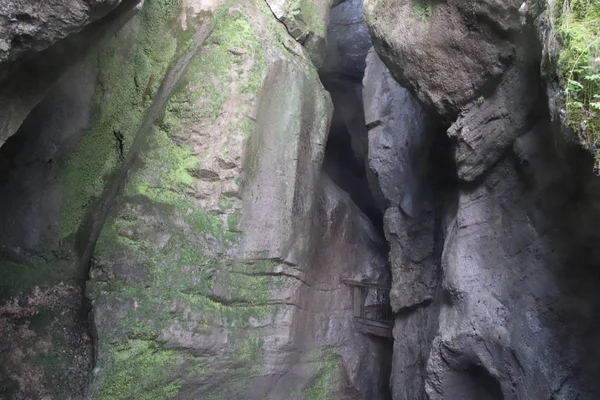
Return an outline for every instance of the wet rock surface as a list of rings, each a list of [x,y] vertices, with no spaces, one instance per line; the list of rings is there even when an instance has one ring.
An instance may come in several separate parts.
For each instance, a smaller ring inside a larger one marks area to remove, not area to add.
[[[390,381],[393,397],[398,398],[423,398],[425,394],[422,379],[437,323],[437,316],[432,310],[432,304],[438,292],[440,267],[439,258],[441,247],[436,232],[439,228],[438,223],[437,199],[444,193],[433,178],[443,163],[433,161],[438,155],[433,152],[436,135],[440,133],[429,115],[425,112],[411,93],[396,82],[375,51],[371,50],[367,58],[367,67],[363,81],[365,115],[369,132],[368,164],[372,174],[369,184],[379,196],[379,205],[384,210],[383,227],[390,249],[390,260],[392,277],[391,294],[391,306],[396,315],[394,330],[394,354]]]
[[[363,0],[346,0],[331,9],[329,23],[327,27],[327,52],[324,63],[321,70],[326,73],[336,73],[350,78],[352,77],[361,79],[364,73],[366,66],[366,57],[371,45],[371,41],[367,27],[364,20],[363,11]]]
[[[501,2],[494,0],[475,2],[450,1],[443,3],[435,3],[415,1],[366,0],[365,5],[365,14],[370,31],[380,55],[396,79],[415,93],[423,103],[434,108],[440,115],[453,117],[468,103],[491,92],[515,58],[516,44],[521,36],[519,9],[523,2],[516,0]]]

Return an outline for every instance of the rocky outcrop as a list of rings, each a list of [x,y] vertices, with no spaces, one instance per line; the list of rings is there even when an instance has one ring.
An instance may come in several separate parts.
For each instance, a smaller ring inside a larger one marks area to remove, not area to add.
[[[503,2],[494,1],[472,2],[451,1],[443,3],[411,0],[394,2],[386,0],[365,0],[365,15],[374,41],[382,58],[397,80],[414,91],[422,102],[432,107],[441,115],[453,118],[466,105],[481,96],[485,97],[494,92],[495,87],[515,59],[517,46],[522,37],[519,10],[522,2],[518,0]]]
[[[291,36],[306,48],[315,66],[318,68],[323,64],[326,50],[326,33],[330,7],[341,1],[339,0],[265,0],[274,15],[286,28],[290,36]]]
[[[365,14],[376,50],[397,80],[412,90],[422,103],[448,125],[447,135],[453,141],[452,156],[459,178],[434,205],[433,241],[426,234],[404,248],[442,266],[433,276],[430,267],[402,259],[403,267],[414,265],[419,268],[398,273],[399,265],[394,263],[394,239],[403,244],[431,225],[429,213],[421,214],[412,224],[402,212],[386,214],[386,226],[391,226],[393,286],[400,282],[406,290],[392,292],[392,303],[399,312],[394,329],[395,337],[409,343],[395,345],[392,378],[392,394],[395,399],[531,399],[535,398],[594,399],[600,394],[595,378],[598,373],[597,349],[588,344],[598,340],[598,301],[591,288],[599,284],[597,252],[584,250],[599,239],[597,231],[583,221],[596,221],[598,178],[592,173],[592,160],[571,143],[559,119],[560,100],[545,97],[556,92],[556,80],[546,57],[550,45],[537,41],[550,36],[548,32],[538,34],[541,8],[520,2],[436,3],[408,1],[365,0]],[[441,261],[437,248],[443,240]]]
[[[371,46],[371,42],[368,30],[364,20],[363,11],[363,0],[345,0],[338,5],[332,8],[327,29],[327,52],[324,63],[321,69],[322,73],[329,73],[338,74],[350,78],[362,79],[366,65],[366,56]]]
[[[301,46],[277,23],[263,1],[229,3],[217,13],[212,33],[199,49],[166,106],[165,114],[155,122],[121,193],[114,202],[97,244],[86,294],[91,297],[98,358],[91,395],[99,399],[165,397],[187,399],[236,398],[259,399],[385,398],[388,378],[380,372],[388,351],[385,345],[353,331],[351,296],[340,277],[385,281],[385,244],[369,221],[343,192],[319,174],[332,110],[331,102]]]
[[[427,158],[422,155],[429,153],[435,126],[408,90],[401,87],[393,78],[373,48],[366,59],[367,67],[363,81],[364,103],[366,125],[371,127],[368,134],[369,166],[376,180],[373,185],[379,188],[384,210],[392,206],[401,208],[406,215],[413,217],[419,214],[424,207],[425,189],[422,184],[427,175]]]
[[[0,145],[16,132],[24,120],[37,104],[48,94],[50,89],[67,69],[87,54],[100,39],[114,33],[138,11],[141,4],[138,0],[110,1],[61,1],[45,2],[41,6],[39,2],[21,1],[10,1],[0,6],[0,31],[3,39],[0,45]]]
[[[29,114],[14,136],[0,149],[2,163],[2,212],[0,262],[3,333],[12,340],[8,353],[3,352],[1,372],[2,396],[12,399],[44,397],[51,398],[83,398],[92,368],[92,340],[87,321],[86,301],[81,295],[89,261],[85,253],[96,242],[87,223],[97,220],[98,204],[104,190],[122,171],[139,128],[171,60],[175,57],[179,38],[171,29],[170,19],[178,18],[179,8],[166,15],[161,3],[152,2],[111,40],[95,44],[105,33],[119,26],[129,14],[116,14],[112,22],[103,20],[93,28],[94,35],[76,37],[77,47],[88,45],[89,55],[71,66],[40,104]],[[9,86],[27,91],[29,82],[20,81],[15,75]],[[34,328],[41,317],[45,329]],[[43,91],[30,92],[43,98]],[[69,383],[56,385],[67,378]],[[74,59],[66,57],[65,63]],[[51,73],[59,74],[60,68]]]
[[[44,50],[60,40],[73,33],[79,32],[87,25],[103,17],[119,5],[120,0],[74,1],[58,1],[39,3],[26,0],[10,0],[2,4],[0,11],[0,64],[16,60],[24,54]]]

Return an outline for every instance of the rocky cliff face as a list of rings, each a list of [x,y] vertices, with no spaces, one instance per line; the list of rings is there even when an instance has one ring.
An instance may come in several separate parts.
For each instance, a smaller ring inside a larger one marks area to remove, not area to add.
[[[557,76],[548,41],[552,40],[543,6],[528,2],[429,2],[366,0],[365,14],[375,47],[395,78],[418,96],[420,103],[446,124],[458,180],[433,214],[442,216],[431,235],[431,215],[425,212],[410,224],[411,213],[401,206],[386,213],[386,233],[391,242],[394,285],[403,289],[392,292],[392,303],[397,311],[392,388],[395,399],[588,399],[597,398],[598,347],[589,345],[598,340],[598,299],[593,288],[598,284],[598,254],[592,249],[599,233],[587,223],[598,219],[596,193],[599,182],[592,172],[592,159],[569,140],[570,136],[558,117],[561,97],[557,91]],[[403,201],[423,192],[420,187],[398,195]],[[440,234],[444,241],[440,259],[436,239]],[[414,172],[420,163],[412,162]]]
[[[31,86],[32,96],[17,114],[4,114],[19,129],[2,131],[10,138],[2,148],[2,192],[13,194],[2,196],[1,331],[3,336],[0,396],[11,399],[252,398],[260,399],[387,398],[390,343],[357,333],[353,328],[351,293],[340,281],[344,278],[389,281],[385,241],[360,208],[321,171],[333,106],[317,75],[318,57],[324,57],[324,33],[330,4],[307,8],[257,1],[177,2],[154,0],[134,8],[117,8],[105,19],[93,7],[80,9],[82,18],[57,25],[37,45],[13,51],[25,63],[35,63],[39,54],[59,54],[73,44],[90,46],[86,52],[56,64],[48,80]],[[306,38],[295,36],[288,17],[279,15],[278,5],[298,21],[305,21]],[[17,72],[11,76],[16,91],[29,83]],[[15,100],[14,91],[5,91],[6,99]],[[38,14],[40,24],[52,18]]]
[[[580,149],[563,122],[560,72],[556,62],[558,42],[542,2],[369,0],[128,0],[96,1],[8,2],[0,7],[0,399],[391,399],[405,400],[595,399],[600,396],[598,265],[599,184],[590,155]],[[353,316],[356,301],[343,279],[390,285],[394,340],[358,333]]]

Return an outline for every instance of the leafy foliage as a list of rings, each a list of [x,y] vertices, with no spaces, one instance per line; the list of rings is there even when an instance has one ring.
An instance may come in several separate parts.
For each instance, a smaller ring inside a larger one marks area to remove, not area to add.
[[[432,9],[431,5],[427,2],[418,2],[414,4],[413,9],[413,13],[416,18],[422,21],[426,21],[430,19],[432,15]]]
[[[563,45],[559,59],[559,65],[564,74],[567,105],[567,123],[578,132],[584,145],[596,155],[596,168],[600,170],[600,0],[559,0],[554,5],[554,17]]]

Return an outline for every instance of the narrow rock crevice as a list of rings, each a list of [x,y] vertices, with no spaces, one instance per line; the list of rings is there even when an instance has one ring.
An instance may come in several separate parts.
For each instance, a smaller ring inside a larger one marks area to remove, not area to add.
[[[321,81],[333,100],[334,110],[322,168],[324,174],[340,189],[347,194],[369,222],[364,228],[366,233],[376,235],[375,242],[380,243],[378,257],[386,262],[369,267],[382,269],[371,272],[382,285],[391,285],[391,272],[388,260],[389,244],[385,239],[384,228],[384,208],[374,180],[373,174],[369,167],[369,130],[375,129],[380,123],[373,121],[366,122],[363,98],[363,80],[367,63],[367,54],[372,45],[362,15],[362,0],[347,0],[331,9],[327,35],[327,48],[324,64],[319,71]],[[373,342],[378,348],[385,349],[376,354],[379,371],[379,392],[383,399],[391,399],[390,384],[389,380],[392,368],[393,340],[364,334],[366,340]],[[366,277],[343,276],[347,278],[370,279]],[[368,389],[367,393],[374,389]]]

